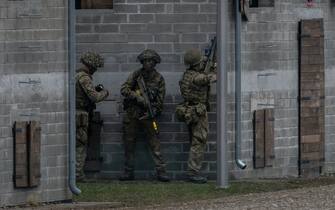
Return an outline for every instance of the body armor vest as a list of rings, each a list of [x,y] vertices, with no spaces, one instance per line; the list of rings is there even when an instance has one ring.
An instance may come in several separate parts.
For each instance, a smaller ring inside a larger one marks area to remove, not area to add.
[[[185,101],[189,103],[190,104],[195,104],[199,103],[206,104],[207,102],[208,96],[207,98],[208,90],[208,86],[206,85],[201,86],[193,83],[193,79],[200,73],[193,70],[187,70],[183,75],[182,80],[179,82],[180,88],[181,93]]]
[[[93,108],[93,104],[92,103],[84,91],[82,86],[80,85],[79,80],[81,77],[86,76],[88,75],[91,79],[91,76],[83,70],[79,70],[76,75],[75,77],[76,83],[76,109],[78,109],[88,111]]]

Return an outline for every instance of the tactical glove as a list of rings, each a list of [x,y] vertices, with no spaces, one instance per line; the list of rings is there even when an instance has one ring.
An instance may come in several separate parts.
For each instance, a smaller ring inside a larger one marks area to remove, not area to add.
[[[96,91],[99,92],[103,90],[104,88],[105,87],[101,84],[98,84],[95,88]]]
[[[138,105],[142,106],[146,106],[146,103],[144,97],[140,95],[141,94],[136,91],[131,91],[130,96],[129,94],[129,98],[134,100],[136,101]]]
[[[210,83],[215,83],[217,80],[216,74],[210,73],[212,74],[208,74],[208,78]]]

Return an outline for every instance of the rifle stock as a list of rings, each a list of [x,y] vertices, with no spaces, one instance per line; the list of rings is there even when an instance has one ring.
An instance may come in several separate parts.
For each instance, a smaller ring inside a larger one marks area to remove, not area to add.
[[[211,46],[210,46],[208,54],[206,54],[207,59],[205,67],[204,72],[205,73],[207,74],[210,73],[214,66],[214,69],[216,69],[214,65],[215,63],[217,43],[217,40],[216,35],[211,41]]]

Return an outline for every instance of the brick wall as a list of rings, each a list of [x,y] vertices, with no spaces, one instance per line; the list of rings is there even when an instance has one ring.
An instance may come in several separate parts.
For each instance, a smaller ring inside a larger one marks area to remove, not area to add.
[[[334,95],[332,82],[334,66],[334,40],[333,33],[334,5],[330,6],[327,0],[318,1],[313,8],[307,8],[304,1],[277,1],[273,7],[269,6],[249,9],[249,21],[242,24],[242,89],[243,93],[242,108],[242,158],[248,165],[246,170],[239,170],[234,163],[234,91],[234,25],[232,9],[229,17],[231,33],[224,35],[229,37],[228,64],[228,141],[230,178],[285,177],[298,175],[298,105],[297,101],[298,91],[298,23],[300,19],[317,18],[324,18],[325,24],[326,116],[326,145],[334,147],[331,139],[334,135],[332,127],[333,109],[332,103]],[[98,105],[104,119],[102,154],[104,158],[102,173],[94,175],[107,178],[116,178],[123,168],[122,117],[119,89],[129,73],[141,66],[136,62],[136,56],[145,48],[154,48],[161,54],[163,61],[157,68],[165,77],[167,88],[167,95],[164,114],[160,120],[161,130],[162,151],[168,162],[168,168],[174,178],[180,178],[185,169],[188,151],[188,135],[184,124],[176,122],[174,115],[175,104],[181,101],[179,92],[178,81],[184,68],[182,57],[184,51],[192,47],[203,48],[216,31],[216,1],[208,0],[203,1],[191,0],[153,0],[143,1],[117,0],[113,10],[79,10],[77,17],[77,39],[78,53],[91,49],[101,52],[106,58],[106,66],[94,76],[97,83],[103,83],[113,92],[109,100]],[[273,167],[254,170],[252,162],[253,150],[253,128],[252,124],[253,110],[266,107],[274,107],[275,119],[275,158]],[[214,178],[216,169],[215,118],[215,107],[210,114],[210,135],[203,170],[210,178]],[[141,178],[149,178],[153,172],[153,165],[141,134],[137,149],[137,175]],[[326,150],[326,169],[330,172],[334,171],[334,154],[330,148]],[[265,100],[269,104],[261,105]],[[228,3],[232,8],[232,0]]]
[[[67,69],[66,34],[67,21],[65,17],[67,10],[64,0],[22,0],[18,1],[12,0],[1,0],[0,5],[0,70],[1,74],[0,81],[0,137],[0,206],[27,203],[46,202],[70,199],[71,195],[67,189],[67,98],[66,81]],[[13,143],[12,126],[15,121],[24,121],[37,120],[41,122],[42,134],[41,145],[41,183],[37,188],[27,189],[15,189],[13,182]]]

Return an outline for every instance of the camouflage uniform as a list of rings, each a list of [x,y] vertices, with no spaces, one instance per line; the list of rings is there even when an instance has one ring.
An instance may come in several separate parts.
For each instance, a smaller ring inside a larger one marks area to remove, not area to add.
[[[108,95],[108,91],[104,89],[98,92],[93,85],[92,80],[92,76],[98,67],[103,67],[103,59],[98,55],[89,51],[81,56],[81,61],[85,67],[78,69],[75,77],[76,83],[76,175],[78,180],[83,179],[85,175],[83,169],[86,157],[88,138],[89,114],[95,107],[95,103],[99,102],[105,99]]]
[[[152,98],[150,101],[151,103],[154,115],[157,116],[161,114],[163,107],[163,103],[165,95],[165,81],[161,74],[156,71],[153,67],[158,63],[160,63],[160,56],[154,51],[149,49],[144,51],[138,56],[138,60],[143,64],[142,68],[135,71],[127,78],[126,82],[121,85],[121,93],[124,98],[124,109],[127,113],[124,117],[123,125],[124,133],[123,138],[125,149],[125,171],[124,175],[120,177],[120,180],[130,180],[134,179],[134,158],[136,139],[136,134],[140,126],[143,128],[147,136],[155,165],[157,174],[157,178],[161,181],[168,181],[166,175],[166,166],[162,158],[160,150],[160,142],[156,135],[152,125],[152,120],[147,117],[148,112],[147,107],[144,103],[144,99],[139,92],[139,86],[137,80],[141,76],[146,84],[147,89],[151,92]],[[143,62],[148,59],[154,63],[151,69],[145,70]]]
[[[208,90],[213,79],[212,75],[203,74],[203,66],[201,66],[201,55],[199,51],[194,49],[186,52],[184,57],[185,63],[190,66],[184,73],[179,83],[182,96],[184,98],[184,102],[177,106],[176,113],[177,116],[180,120],[185,121],[189,128],[190,142],[191,144],[188,162],[188,177],[196,178],[196,180],[190,180],[197,182],[197,180],[201,183],[206,182],[206,178],[198,176],[200,171],[208,136],[208,115],[207,115],[209,92]]]

